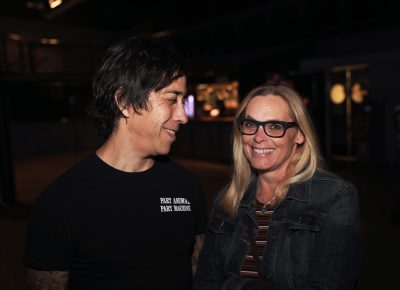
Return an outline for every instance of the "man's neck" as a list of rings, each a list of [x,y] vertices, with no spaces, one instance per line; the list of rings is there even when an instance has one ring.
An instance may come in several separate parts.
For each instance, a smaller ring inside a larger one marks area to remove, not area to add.
[[[143,156],[138,155],[133,146],[129,146],[130,143],[120,139],[117,135],[112,135],[96,152],[97,156],[109,165],[119,170],[126,172],[139,172],[147,170],[153,166],[154,162],[153,157]]]

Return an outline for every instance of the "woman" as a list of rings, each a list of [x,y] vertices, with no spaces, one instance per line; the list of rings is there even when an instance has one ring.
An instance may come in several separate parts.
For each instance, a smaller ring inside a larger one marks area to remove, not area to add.
[[[333,174],[321,169],[321,162],[316,135],[307,109],[296,92],[286,86],[261,86],[251,91],[241,104],[234,125],[234,142],[233,146],[234,166],[232,181],[217,196],[207,229],[205,241],[194,282],[194,289],[341,289],[354,289],[359,269],[359,228],[357,192],[353,185]]]

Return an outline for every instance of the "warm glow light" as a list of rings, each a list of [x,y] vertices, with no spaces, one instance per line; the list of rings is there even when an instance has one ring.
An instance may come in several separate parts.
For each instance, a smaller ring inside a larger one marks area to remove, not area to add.
[[[362,103],[364,99],[364,96],[367,95],[367,91],[362,89],[361,85],[359,83],[355,83],[352,87],[352,90],[351,97],[354,102],[358,104]]]
[[[54,45],[59,44],[59,40],[55,38],[50,38],[49,40],[48,38],[48,43]]]
[[[8,36],[10,39],[18,41],[22,40],[22,37],[20,35],[12,33],[11,32]]]
[[[51,9],[53,9],[62,4],[62,0],[49,0],[48,3],[49,1],[49,5]]]
[[[238,105],[238,100],[236,99],[226,99],[224,102],[225,108],[228,109],[237,109],[239,104]]]
[[[212,110],[213,106],[212,108],[212,105],[206,103],[203,105],[203,109],[206,111],[208,111]]]
[[[238,107],[239,103],[239,95],[238,90],[239,82],[234,81],[232,82],[222,82],[207,84],[198,84],[196,88],[197,90],[197,101],[201,104],[198,111],[196,111],[196,114],[209,116],[211,109],[218,108],[222,111],[218,111],[217,115],[234,115],[235,111]],[[213,112],[214,115],[217,112]]]
[[[330,97],[331,101],[335,104],[340,104],[345,101],[346,96],[345,95],[345,90],[343,85],[341,84],[336,84],[334,85],[333,85],[330,91]]]
[[[219,116],[220,112],[220,110],[216,108],[212,109],[210,112],[210,116],[215,117]]]
[[[59,44],[59,39],[53,38],[43,38],[39,41],[43,44],[46,44],[55,45]]]

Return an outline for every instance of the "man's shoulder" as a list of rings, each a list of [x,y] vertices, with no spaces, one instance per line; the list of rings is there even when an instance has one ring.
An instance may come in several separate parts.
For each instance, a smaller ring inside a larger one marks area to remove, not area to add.
[[[165,156],[161,156],[156,158],[156,160],[160,166],[161,169],[167,171],[171,174],[174,174],[187,177],[187,178],[191,178],[195,179],[196,178],[194,172],[190,169],[177,160],[170,157]]]
[[[175,188],[179,188],[187,190],[191,192],[203,192],[204,189],[201,183],[197,174],[189,168],[178,159],[164,157],[161,161],[157,160],[157,165],[158,169],[156,178],[161,182],[159,184],[167,185]]]
[[[55,183],[61,183],[64,181],[68,181],[68,182],[75,179],[75,178],[84,177],[93,174],[93,170],[94,170],[96,166],[96,162],[95,153],[89,153],[89,154],[80,160],[75,164],[68,169],[52,182]]]
[[[79,161],[51,182],[46,187],[41,194],[40,197],[46,197],[50,195],[54,195],[57,193],[58,197],[68,192],[71,192],[73,188],[78,186],[84,182],[91,179],[96,178],[96,170],[94,170],[94,153],[91,153]]]

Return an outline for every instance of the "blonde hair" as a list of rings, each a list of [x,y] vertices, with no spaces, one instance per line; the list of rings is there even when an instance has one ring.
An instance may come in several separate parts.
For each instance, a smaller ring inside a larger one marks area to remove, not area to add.
[[[317,138],[312,121],[307,109],[298,93],[290,88],[281,85],[277,86],[264,85],[256,88],[249,92],[245,99],[241,103],[235,118],[241,117],[244,113],[249,102],[256,96],[265,96],[272,95],[280,97],[288,104],[292,117],[298,128],[304,134],[304,143],[298,146],[291,165],[293,169],[278,185],[276,190],[277,202],[281,202],[285,197],[288,189],[290,185],[311,178],[317,168],[322,166],[322,159],[319,151],[319,147]],[[233,127],[233,172],[232,179],[221,202],[222,207],[233,216],[237,211],[241,200],[249,184],[257,176],[244,154],[243,149],[242,137],[235,121]]]

